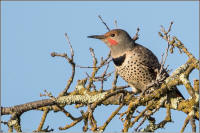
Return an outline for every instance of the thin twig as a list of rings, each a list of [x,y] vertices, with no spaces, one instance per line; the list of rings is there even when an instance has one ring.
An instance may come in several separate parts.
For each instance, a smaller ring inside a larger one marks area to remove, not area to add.
[[[91,55],[93,59],[93,68],[94,66],[93,71],[89,79],[89,82],[86,88],[88,89],[86,90],[90,90],[91,86],[93,83],[94,78],[96,74],[99,69],[100,68],[94,68],[97,67],[97,58],[95,56],[94,49],[90,48],[89,50],[90,50]]]
[[[106,121],[103,125],[104,126],[99,127],[100,131],[104,131],[107,126],[110,122],[118,113],[124,105],[122,104],[120,104],[120,105],[111,115]]]
[[[55,52],[51,54],[52,57],[59,56],[66,58],[67,60],[70,64],[72,68],[72,71],[71,76],[68,80],[65,88],[59,95],[59,97],[65,95],[70,87],[73,81],[75,73],[75,65],[76,67],[74,60],[73,59],[74,55],[74,51],[72,47],[71,43],[67,34],[66,32],[65,35],[67,41],[70,48],[71,56],[71,58],[68,57],[66,53],[64,54],[59,54],[55,53]]]
[[[173,21],[171,21],[170,25],[167,32],[168,34],[170,32],[173,24]]]
[[[72,120],[74,120],[72,121],[76,120],[80,119],[80,117],[76,117],[78,118],[72,116],[72,114],[70,114],[67,110],[66,111],[64,107],[60,107],[59,105],[55,106],[61,111],[68,117]]]
[[[40,97],[44,96],[48,96],[51,100],[56,101],[56,98],[51,94],[53,93],[46,91],[48,90],[44,90],[44,94],[41,94],[40,92]]]
[[[146,111],[150,109],[149,108],[153,105],[153,102],[149,103],[145,109],[141,112],[140,113],[131,123],[130,121],[130,127],[132,127],[135,123],[136,122],[142,117],[143,117]]]
[[[88,116],[84,116],[86,115],[84,113],[82,109],[81,112],[81,113],[83,117],[84,124],[83,128],[82,128],[84,132],[87,132],[88,128]]]
[[[72,47],[71,43],[67,34],[66,32],[65,34],[66,40],[67,40],[70,48],[71,54],[71,60],[73,60],[74,55],[74,51]]]
[[[185,120],[182,128],[180,132],[183,133],[191,118],[191,111],[187,116]]]
[[[109,67],[109,63],[106,68],[101,77],[102,77],[103,80],[101,80],[101,86],[100,91],[103,91],[103,84],[106,78],[105,78],[107,71]],[[110,75],[111,75],[111,74],[110,73]]]
[[[196,126],[194,117],[193,116],[190,120],[190,123],[192,128],[192,132],[195,133],[196,133]]]
[[[43,126],[46,119],[47,115],[49,111],[48,109],[44,111],[43,110],[43,114],[39,125],[37,129],[37,133],[38,132],[42,131]]]
[[[70,128],[74,126],[78,123],[84,118],[82,117],[80,117],[80,118],[74,121],[70,124],[65,126],[66,127],[59,127],[59,130],[65,130]]]
[[[79,68],[97,68],[98,69],[104,66],[105,65],[109,64],[113,60],[109,58],[111,57],[111,52],[109,52],[108,56],[104,60],[101,58],[101,62],[99,66],[96,66],[96,67],[93,66],[81,66],[81,65],[76,65],[76,67],[79,67]],[[110,60],[109,60],[110,59]]]
[[[131,87],[128,85],[124,85],[126,86],[116,86],[115,89],[118,90],[127,88]]]
[[[115,90],[116,90],[116,85],[118,77],[118,74],[116,70],[115,69],[114,78],[114,79],[112,83],[112,89]]]
[[[114,22],[116,29],[118,28],[117,21],[116,19]]]
[[[135,41],[139,39],[139,34],[138,34],[140,30],[138,26],[136,33],[133,38],[134,42]]]
[[[102,22],[106,27],[109,32],[110,30],[110,29],[107,25],[103,20],[101,16],[99,14],[98,16]]]
[[[147,117],[145,115],[142,120],[134,130],[136,133],[138,131],[139,127],[141,127],[144,122],[146,121]]]
[[[94,112],[93,108],[92,110],[90,105],[88,105],[88,113],[89,111],[88,118],[89,122],[90,120],[91,129],[93,132],[97,131],[97,123],[93,115],[93,110]]]

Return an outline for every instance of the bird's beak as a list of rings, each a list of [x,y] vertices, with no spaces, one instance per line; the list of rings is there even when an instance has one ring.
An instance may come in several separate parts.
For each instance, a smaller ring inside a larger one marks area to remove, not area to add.
[[[88,36],[88,38],[101,39],[105,39],[105,36],[103,35],[91,35],[93,36]]]

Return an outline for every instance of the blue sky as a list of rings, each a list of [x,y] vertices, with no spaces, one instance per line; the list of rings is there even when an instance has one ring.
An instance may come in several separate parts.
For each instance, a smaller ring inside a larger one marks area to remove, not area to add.
[[[118,27],[124,29],[133,37],[138,26],[140,29],[140,37],[137,42],[152,50],[159,59],[164,51],[167,45],[158,35],[158,31],[160,31],[160,25],[168,26],[171,21],[175,21],[172,30],[172,34],[178,37],[193,54],[198,59],[199,39],[199,23],[198,2],[148,2],[144,1],[122,2],[65,2],[2,2],[1,13],[1,72],[2,106],[11,106],[37,100],[44,99],[38,96],[45,89],[56,96],[62,91],[71,73],[71,67],[63,58],[51,58],[50,53],[55,51],[61,53],[70,51],[64,36],[65,31],[68,34],[75,52],[75,60],[79,65],[90,66],[92,62],[89,51],[90,46],[94,49],[99,60],[101,56],[105,57],[109,51],[105,44],[97,40],[87,38],[88,35],[105,33],[107,30],[97,16],[101,15],[110,28],[115,28],[114,23],[116,19],[118,23]],[[22,131],[31,131],[36,129],[39,123],[42,113],[38,111],[31,111],[22,115]],[[51,112],[48,116],[44,127],[48,125],[58,131],[59,126],[72,122],[61,113],[55,113]],[[159,130],[160,131],[170,132],[174,131],[179,132],[186,117],[184,113],[172,111],[172,118],[175,122],[167,124],[165,129]],[[169,54],[166,64],[168,64],[170,69],[174,70],[179,66],[187,61],[187,57],[183,54],[179,54],[177,49],[174,54]],[[118,106],[110,106],[108,107],[98,107],[95,111],[95,115],[100,126]],[[116,117],[107,128],[106,131],[121,131],[122,125],[121,121]],[[76,74],[75,81],[70,91],[73,91],[76,81],[85,77],[85,72],[91,72],[91,70],[85,69],[77,69]],[[73,112],[76,116],[80,116],[80,112],[72,106],[65,107],[69,112]],[[66,131],[82,131],[83,122]],[[155,114],[159,119],[164,118],[165,111],[161,109],[160,113]],[[190,77],[191,81],[198,77],[198,72],[194,71]],[[185,97],[189,97],[184,87],[178,87]],[[120,79],[118,85],[125,85],[124,81]],[[111,83],[108,82],[105,87],[109,90]],[[111,64],[109,71],[113,71],[115,67]],[[191,131],[190,124],[185,131]],[[4,116],[2,120],[8,120],[9,117]],[[3,130],[7,131],[6,127],[2,126]],[[113,81],[111,77],[108,81]]]

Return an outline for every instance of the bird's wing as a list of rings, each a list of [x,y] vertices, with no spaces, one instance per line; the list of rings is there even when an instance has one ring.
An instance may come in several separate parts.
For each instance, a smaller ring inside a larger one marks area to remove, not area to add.
[[[142,67],[144,67],[144,68],[149,70],[149,72],[150,72],[154,75],[156,76],[158,71],[158,69],[159,71],[161,66],[156,56],[148,49],[141,45],[137,44],[135,48],[135,52],[136,50],[137,52],[142,54],[144,56],[144,60],[141,60],[140,62]],[[183,98],[184,99],[183,95],[180,92],[177,88],[178,87],[174,86],[173,89],[176,93],[176,95]],[[164,73],[165,71],[167,77],[169,77],[169,73],[168,75],[167,71],[164,70]]]
[[[158,68],[159,70],[160,68],[160,64],[157,58],[150,50],[139,44],[135,44],[137,45],[134,47],[134,52],[138,52],[137,53],[142,55],[144,57],[140,60],[140,64],[142,64],[142,66],[148,69],[152,72],[156,72]]]

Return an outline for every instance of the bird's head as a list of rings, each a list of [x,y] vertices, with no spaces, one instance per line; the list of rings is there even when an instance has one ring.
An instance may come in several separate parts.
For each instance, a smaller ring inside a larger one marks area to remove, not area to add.
[[[112,30],[102,35],[96,35],[88,36],[89,38],[93,38],[102,40],[110,49],[111,50],[111,54],[115,56],[116,54],[116,56],[123,52],[124,52],[129,49],[133,47],[134,42],[131,38],[127,32],[121,29],[116,29]]]

